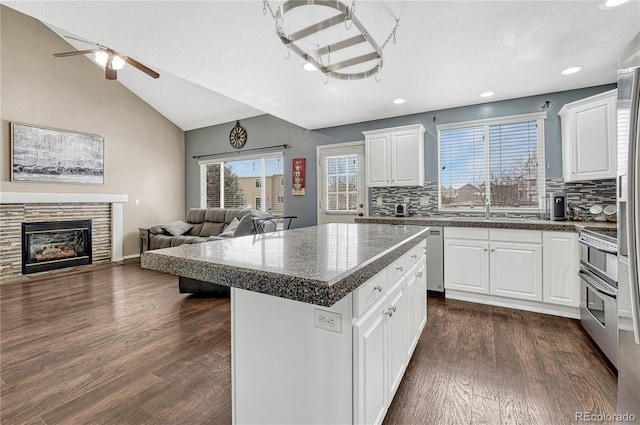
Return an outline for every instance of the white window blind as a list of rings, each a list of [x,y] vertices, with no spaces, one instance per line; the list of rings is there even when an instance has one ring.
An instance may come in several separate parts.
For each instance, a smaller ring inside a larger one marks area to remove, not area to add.
[[[326,210],[334,212],[340,211],[347,212],[354,212],[358,210],[358,156],[354,154],[348,155],[330,156],[325,158],[326,176]]]
[[[490,200],[492,208],[517,209],[537,209],[539,205],[538,197],[544,196],[544,146],[543,117],[540,113],[519,117],[511,117],[501,120],[487,120],[482,122],[444,125],[438,127],[440,158],[440,168],[439,172],[440,194],[439,205],[440,209],[471,209],[484,208],[485,202]]]
[[[283,159],[281,154],[226,161],[222,160],[207,161],[199,163],[202,169],[204,185],[202,198],[203,208],[219,207],[228,208],[241,208],[249,206],[256,209],[268,210],[275,214],[284,214],[284,187],[281,183],[283,178]]]

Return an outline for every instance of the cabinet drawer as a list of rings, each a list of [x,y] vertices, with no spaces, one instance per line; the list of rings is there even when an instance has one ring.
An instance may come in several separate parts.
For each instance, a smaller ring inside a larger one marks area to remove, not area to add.
[[[422,248],[422,244],[419,244],[415,246],[404,255],[406,259],[405,265],[406,265],[405,271],[419,261],[421,257],[423,249]]]
[[[535,230],[502,229],[490,229],[490,239],[493,241],[522,242],[535,243],[542,243],[542,232]]]
[[[354,317],[359,317],[363,314],[385,293],[388,288],[387,275],[388,268],[386,268],[380,272],[354,291],[353,304],[353,313]]]
[[[388,279],[389,285],[393,285],[403,274],[408,268],[407,263],[408,258],[407,254],[405,254],[399,258],[391,264],[388,268]]]
[[[472,228],[450,227],[444,227],[444,238],[470,239],[477,240],[489,240],[489,229],[485,228]]]

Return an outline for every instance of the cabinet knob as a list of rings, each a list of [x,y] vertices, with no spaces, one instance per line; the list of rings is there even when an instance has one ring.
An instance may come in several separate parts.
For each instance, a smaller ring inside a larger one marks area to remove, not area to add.
[[[491,252],[495,252],[495,249],[491,249]]]
[[[403,271],[403,267],[402,266],[398,266],[400,267],[397,267],[397,270],[401,272]]]
[[[396,306],[393,306],[388,309],[391,310],[393,312],[397,311],[396,310]]]
[[[484,248],[484,252],[487,252],[489,250],[486,248]]]
[[[373,288],[375,292],[375,290],[376,290],[380,292],[382,292],[382,286],[378,286],[380,285],[376,286]]]
[[[410,257],[416,259],[417,259],[417,255],[415,254]]]
[[[390,318],[393,314],[393,313],[389,308],[384,314],[389,316]]]
[[[423,275],[423,273],[421,272],[419,272],[415,275],[418,277],[422,277]]]

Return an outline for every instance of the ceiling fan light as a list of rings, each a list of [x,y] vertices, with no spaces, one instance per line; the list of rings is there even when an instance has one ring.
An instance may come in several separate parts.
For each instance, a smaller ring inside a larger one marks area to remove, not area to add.
[[[118,70],[123,68],[125,63],[125,59],[118,55],[113,55],[111,65],[112,69],[114,69]]]
[[[99,51],[95,53],[95,59],[101,66],[105,67],[107,63],[108,59],[109,56],[107,52],[101,51]]]

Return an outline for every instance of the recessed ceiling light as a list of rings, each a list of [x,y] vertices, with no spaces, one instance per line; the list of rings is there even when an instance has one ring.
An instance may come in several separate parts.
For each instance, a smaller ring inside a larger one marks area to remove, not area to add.
[[[302,66],[304,70],[309,71],[317,71],[317,69],[314,65],[309,62],[305,62]]]
[[[573,66],[575,67],[570,67],[562,71],[563,76],[564,75],[568,75],[576,73],[582,70],[582,67],[580,66]]]
[[[493,96],[495,93],[491,91],[486,91],[488,92],[484,92],[480,94],[480,98],[481,97],[485,98]]]
[[[629,1],[630,0],[603,0],[600,5],[600,9],[604,9],[604,10],[613,8],[621,5]]]
[[[396,98],[398,99],[393,100],[393,103],[398,105],[401,104],[405,103],[405,99],[400,98]]]

